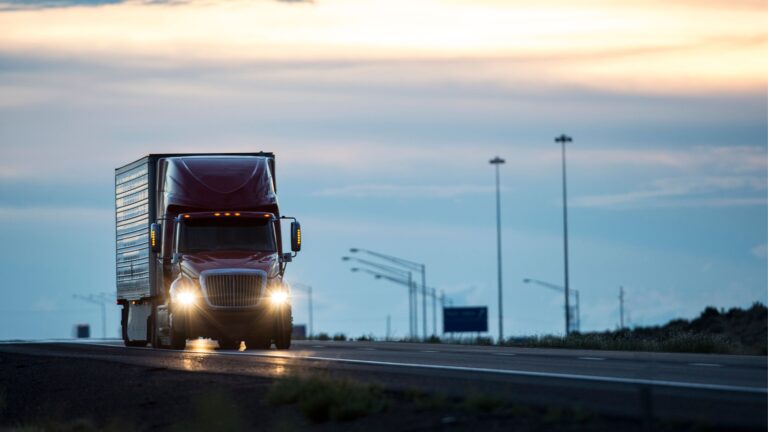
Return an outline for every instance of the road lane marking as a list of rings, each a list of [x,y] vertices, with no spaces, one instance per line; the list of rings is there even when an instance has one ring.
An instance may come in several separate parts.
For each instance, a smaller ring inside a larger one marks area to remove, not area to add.
[[[768,394],[768,388],[686,382],[662,380],[614,377],[551,372],[541,372],[507,369],[499,369],[443,365],[393,362],[312,356],[296,356],[281,354],[273,354],[253,352],[234,352],[209,353],[215,355],[246,355],[258,357],[334,362],[341,363],[401,367],[485,373],[518,376],[567,379],[598,382],[658,386],[665,387],[745,393]],[[183,352],[181,349],[176,352]]]
[[[595,357],[578,357],[578,359],[584,360],[597,361],[601,361],[605,360],[605,358]]]
[[[425,353],[437,353],[440,351],[432,350],[420,350],[420,352]]]
[[[318,345],[313,345],[310,347],[315,348],[323,348],[326,346]]]
[[[709,367],[721,367],[723,366],[719,364],[709,363],[690,363],[688,364],[692,366]]]
[[[511,353],[492,353],[493,355],[504,356],[514,356],[517,354]]]
[[[237,356],[248,356],[266,358],[274,358],[332,362],[342,363],[427,369],[486,373],[515,376],[553,378],[598,382],[639,385],[643,385],[690,389],[760,394],[768,394],[768,388],[762,387],[754,387],[661,380],[613,377],[551,372],[541,372],[507,369],[499,369],[442,365],[409,363],[348,359],[314,356],[303,356],[242,351],[244,352],[234,351],[230,352],[207,352],[206,355]],[[141,347],[125,347],[114,345],[93,343],[87,345],[107,347],[121,349],[152,350],[151,348]],[[179,353],[190,352],[185,350],[177,350],[165,349],[160,352],[175,352]]]
[[[358,348],[359,350],[368,351],[376,351],[376,349],[374,348]]]

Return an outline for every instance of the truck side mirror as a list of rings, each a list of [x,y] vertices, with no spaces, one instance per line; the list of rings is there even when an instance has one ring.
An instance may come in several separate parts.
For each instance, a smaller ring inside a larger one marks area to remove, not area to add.
[[[301,249],[301,227],[299,221],[295,221],[291,223],[291,250],[294,252],[299,252]]]
[[[157,223],[152,223],[150,226],[150,243],[152,252],[159,253],[161,252],[162,234],[162,225]]]

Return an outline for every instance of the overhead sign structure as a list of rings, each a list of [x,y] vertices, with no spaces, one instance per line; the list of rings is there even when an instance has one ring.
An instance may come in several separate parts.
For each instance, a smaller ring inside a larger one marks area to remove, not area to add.
[[[443,308],[443,317],[444,333],[463,332],[488,332],[488,314],[487,307],[451,307]]]

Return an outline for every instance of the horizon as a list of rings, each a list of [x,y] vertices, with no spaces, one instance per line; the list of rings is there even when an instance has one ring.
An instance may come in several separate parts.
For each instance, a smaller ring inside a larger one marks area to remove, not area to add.
[[[115,292],[113,170],[148,153],[274,151],[278,192],[282,214],[298,217],[303,226],[304,249],[286,271],[287,280],[314,286],[314,332],[384,335],[388,315],[396,338],[407,335],[407,298],[402,287],[351,272],[342,258],[350,248],[363,248],[426,264],[427,285],[443,290],[456,306],[488,306],[490,337],[497,330],[495,188],[491,157],[502,156],[501,181],[505,336],[563,334],[563,295],[521,282],[527,277],[563,286],[561,159],[555,137],[564,133],[574,138],[567,146],[571,287],[580,290],[582,332],[615,329],[619,320],[619,287],[623,286],[631,326],[661,325],[676,318],[693,319],[709,305],[719,310],[768,303],[768,143],[766,92],[768,39],[763,2],[748,1],[556,2],[441,1],[401,2],[331,0],[314,2],[164,2],[71,0],[27,2],[0,0],[0,235],[0,270],[6,302],[0,309],[0,340],[66,338],[78,323],[90,323],[92,337],[101,337],[100,309],[72,296]],[[293,308],[296,324],[307,323],[306,297],[297,290]],[[107,308],[107,336],[118,336],[118,307]]]

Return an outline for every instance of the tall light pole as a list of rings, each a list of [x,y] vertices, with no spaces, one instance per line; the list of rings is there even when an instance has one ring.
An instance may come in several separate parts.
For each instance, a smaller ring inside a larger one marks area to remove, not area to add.
[[[289,286],[298,288],[307,292],[308,296],[308,302],[309,332],[308,339],[312,339],[312,335],[314,334],[313,329],[313,314],[312,291],[312,286],[300,283],[294,282],[289,284],[291,285]]]
[[[503,341],[503,314],[502,291],[502,258],[501,235],[501,221],[500,198],[500,165],[505,163],[505,160],[497,156],[489,162],[495,166],[496,182],[496,207],[497,229],[497,255],[498,261],[497,265],[498,281],[498,300],[499,330],[499,341]]]
[[[580,305],[579,290],[574,289],[570,291],[574,295],[573,314],[572,325],[572,329],[578,332],[580,331]],[[559,285],[554,284],[547,282],[535,279],[526,278],[522,281],[527,284],[531,283],[545,287],[563,293],[565,290],[565,288]]]
[[[425,264],[412,261],[389,255],[361,248],[351,248],[348,250],[352,253],[362,252],[381,259],[385,260],[412,271],[417,271],[421,272],[421,277],[422,281],[421,285],[422,289],[423,332],[423,336],[426,340],[427,332],[427,321],[426,314],[427,310],[426,305],[427,290],[426,279],[426,269]],[[416,329],[416,334],[418,331],[418,299],[415,289],[413,295],[415,300],[413,310]]]
[[[410,276],[406,279],[404,276],[394,276],[390,274],[381,273],[377,271],[365,268],[352,267],[351,272],[364,272],[373,275],[375,279],[381,279],[388,280],[392,282],[410,287],[415,285]],[[427,294],[432,297],[433,303],[433,315],[436,316],[436,304],[439,299],[443,309],[445,308],[446,304],[453,304],[452,300],[448,299],[442,291],[440,295],[438,295],[438,289],[431,287],[427,287]],[[432,322],[436,330],[437,323],[436,319]]]
[[[414,289],[414,283],[412,279],[412,272],[406,272],[407,276],[380,273],[376,271],[367,268],[353,267],[349,270],[353,272],[364,272],[373,275],[377,279],[384,279],[402,285],[407,286],[409,291],[409,314],[409,336],[412,340],[417,338],[417,330],[415,324],[413,313],[413,308],[410,302]]]
[[[619,296],[620,308],[620,330],[624,330],[624,290],[623,286],[620,286]]]
[[[415,285],[412,281],[412,275],[411,271],[400,268],[382,264],[359,258],[346,256],[342,256],[342,261],[355,261],[365,265],[397,275],[399,277],[408,279],[409,295],[409,332],[411,338],[417,338],[418,329],[417,328],[417,317],[416,290]],[[349,251],[354,252],[359,249],[352,249]]]
[[[566,155],[565,144],[573,141],[572,138],[564,134],[562,134],[555,138],[555,142],[560,143],[562,150],[562,180],[563,202],[563,215],[564,247],[564,274],[566,314],[566,336],[570,334],[570,305],[569,300],[570,296],[569,287],[569,269],[568,246],[567,202],[566,162]]]

